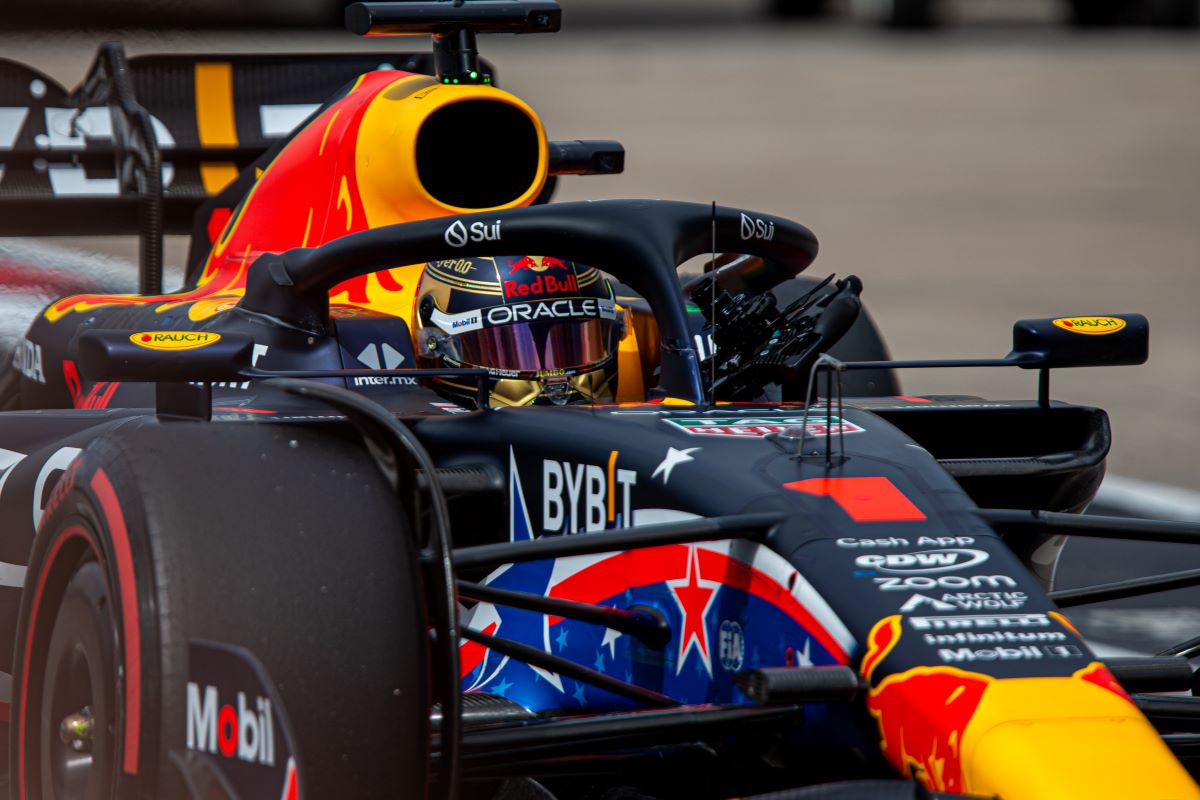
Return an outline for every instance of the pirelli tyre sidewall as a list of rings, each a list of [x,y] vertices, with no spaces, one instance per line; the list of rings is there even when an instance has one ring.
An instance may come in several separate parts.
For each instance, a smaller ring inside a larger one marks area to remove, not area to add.
[[[199,642],[246,655],[270,684],[270,691],[244,687],[248,707],[267,694],[289,733],[270,750],[279,762],[294,755],[302,797],[391,797],[399,786],[424,787],[427,781],[429,700],[424,607],[412,538],[399,504],[358,440],[339,428],[134,420],[90,444],[64,473],[51,494],[32,549],[17,634],[10,729],[10,796],[18,799],[192,797],[248,770],[245,762],[228,766],[219,753],[188,746],[190,657]],[[219,702],[239,709],[243,698],[222,686]],[[285,773],[284,763],[273,763],[270,781]],[[191,693],[203,697],[211,686],[193,686]],[[250,771],[266,759],[248,758]]]
[[[59,479],[48,502],[30,558],[17,633],[10,732],[10,791],[13,798],[100,797],[117,793],[118,761],[124,761],[124,731],[114,729],[125,714],[117,709],[136,687],[136,703],[158,704],[153,695],[161,659],[141,659],[143,649],[159,650],[156,625],[134,625],[136,645],[119,626],[128,619],[138,619],[141,603],[134,580],[123,595],[119,571],[147,574],[151,566],[141,539],[136,557],[128,532],[131,524],[140,528],[140,520],[128,519],[135,510],[114,505],[113,464],[99,465],[78,458]],[[89,710],[94,720],[90,764],[81,764],[72,776],[67,763],[71,756],[56,727],[66,715]],[[156,741],[138,736],[129,756],[132,762],[153,764]],[[91,601],[81,609],[80,584],[87,581]],[[65,648],[61,641],[64,631],[76,634]],[[78,701],[64,709],[63,701]],[[75,657],[64,651],[76,649]]]

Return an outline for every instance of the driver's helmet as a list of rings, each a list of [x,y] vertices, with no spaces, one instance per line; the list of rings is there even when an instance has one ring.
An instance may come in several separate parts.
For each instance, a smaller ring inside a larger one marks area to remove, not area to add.
[[[482,368],[489,372],[493,405],[564,404],[574,402],[612,402],[617,389],[616,351],[622,333],[611,284],[594,268],[550,256],[523,255],[445,260],[427,263],[416,296],[416,326],[417,352],[427,367]],[[474,406],[475,382],[472,378],[439,377],[432,380],[440,393]]]

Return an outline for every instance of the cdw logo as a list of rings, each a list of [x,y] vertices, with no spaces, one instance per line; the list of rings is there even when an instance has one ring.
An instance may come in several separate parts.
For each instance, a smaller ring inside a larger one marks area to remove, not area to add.
[[[258,697],[252,706],[248,706],[245,693],[238,692],[236,707],[231,704],[219,705],[218,689],[209,685],[202,688],[192,681],[187,684],[187,735],[186,744],[189,749],[271,766],[275,763],[271,704],[268,698]]]
[[[859,567],[868,568],[888,573],[924,574],[946,572],[977,566],[988,560],[988,555],[985,551],[963,548],[949,548],[898,554],[863,555],[855,559],[855,564]]]

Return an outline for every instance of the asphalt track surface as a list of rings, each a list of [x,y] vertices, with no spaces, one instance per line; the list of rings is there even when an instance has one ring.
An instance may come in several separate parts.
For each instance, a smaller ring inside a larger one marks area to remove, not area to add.
[[[719,202],[789,216],[813,228],[823,252],[811,272],[857,273],[867,286],[863,296],[896,357],[989,357],[1009,351],[1011,323],[1019,318],[1136,311],[1151,317],[1151,361],[1142,367],[1060,371],[1051,379],[1054,398],[1108,408],[1115,430],[1110,473],[1200,490],[1200,316],[1200,37],[1142,31],[1086,35],[1028,24],[963,27],[941,35],[894,36],[843,25],[808,27],[765,24],[742,3],[698,5],[681,20],[647,12],[645,28],[595,12],[557,36],[485,38],[481,50],[498,65],[502,85],[534,104],[553,138],[617,138],[628,147],[626,175],[565,180],[558,198],[653,197]],[[0,54],[33,64],[70,86],[82,77],[98,42],[120,36],[133,54],[170,51],[227,52],[389,49],[389,42],[356,40],[347,33],[228,32],[0,34]],[[1123,604],[1143,611],[1077,610],[1091,635],[1145,650],[1200,632],[1196,598],[1178,592]],[[1200,555],[1178,548],[1089,546],[1064,563],[1063,586],[1200,566]],[[1032,397],[1036,380],[1030,372],[980,370],[918,371],[902,376],[907,393],[973,394],[998,399]],[[129,241],[67,240],[61,243],[130,257]],[[168,262],[181,263],[185,245],[177,240],[168,247]]]

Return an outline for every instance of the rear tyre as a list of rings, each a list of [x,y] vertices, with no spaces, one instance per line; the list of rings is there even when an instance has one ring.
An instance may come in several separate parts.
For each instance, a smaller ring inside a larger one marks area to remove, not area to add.
[[[1130,12],[1133,5],[1130,0],[1071,0],[1072,20],[1075,26],[1081,28],[1100,28],[1111,27],[1130,22]]]
[[[392,797],[399,786],[423,786],[427,779],[428,699],[424,612],[419,576],[406,518],[387,484],[359,444],[328,432],[275,425],[140,421],[116,430],[90,445],[59,481],[38,530],[29,564],[17,638],[10,745],[12,798],[189,798],[218,773],[236,776],[240,796],[281,796],[286,764],[243,759],[188,745],[189,646],[212,641],[253,655],[271,681],[272,694],[289,726],[305,796]],[[218,739],[242,737],[243,724],[221,717]],[[240,781],[247,772],[252,784],[270,783],[268,793],[248,792]],[[236,711],[242,699],[222,692],[219,703]],[[272,750],[283,762],[286,743],[274,742]],[[255,687],[245,687],[252,707]]]
[[[1170,28],[1191,29],[1200,24],[1200,0],[1158,0],[1151,4],[1151,21],[1157,25]]]
[[[894,29],[903,29],[918,30],[936,27],[942,21],[939,14],[938,0],[851,0],[851,6],[856,16],[869,22]]]
[[[770,0],[770,10],[775,17],[798,19],[815,19],[823,17],[828,13],[828,0]]]
[[[0,411],[16,410],[20,408],[21,393],[20,388],[21,375],[14,369],[8,369],[0,372]]]
[[[902,30],[918,30],[929,29],[937,26],[939,22],[935,0],[890,0],[888,14],[884,23],[889,27]]]
[[[117,637],[104,573],[81,528],[65,531],[55,542],[60,546],[60,557],[77,563],[73,566],[64,565],[58,573],[69,574],[52,625],[41,679],[26,687],[25,704],[32,712],[26,718],[48,721],[24,732],[25,770],[17,778],[17,787],[24,785],[25,796],[51,798],[105,798],[112,795],[115,774],[114,737],[109,734],[116,726],[115,703]]]

